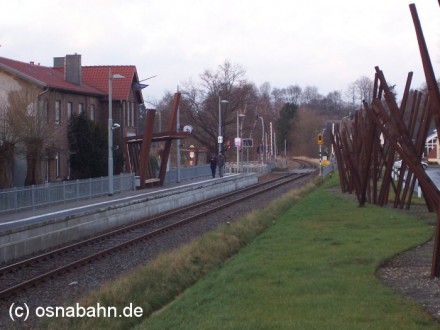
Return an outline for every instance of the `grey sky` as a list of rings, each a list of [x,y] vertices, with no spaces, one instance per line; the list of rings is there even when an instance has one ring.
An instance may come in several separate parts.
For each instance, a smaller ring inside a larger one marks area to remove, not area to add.
[[[140,79],[158,75],[147,83],[151,85],[143,91],[145,99],[159,100],[166,90],[175,91],[177,86],[190,79],[197,83],[200,74],[207,69],[214,70],[226,60],[240,65],[246,70],[247,78],[258,86],[267,81],[272,87],[283,88],[289,85],[316,86],[322,95],[335,90],[344,91],[350,83],[363,76],[373,79],[375,66],[379,66],[390,83],[397,84],[399,93],[404,86],[408,71],[414,71],[413,88],[418,88],[424,79],[417,42],[408,2],[400,0],[371,0],[367,1],[339,0],[315,0],[311,1],[281,0],[264,1],[260,0],[155,0],[63,0],[16,0],[3,3],[0,15],[0,56],[51,66],[53,57],[76,53],[81,54],[83,65],[136,65]],[[437,0],[415,1],[436,73],[439,61],[439,36],[440,8]]]

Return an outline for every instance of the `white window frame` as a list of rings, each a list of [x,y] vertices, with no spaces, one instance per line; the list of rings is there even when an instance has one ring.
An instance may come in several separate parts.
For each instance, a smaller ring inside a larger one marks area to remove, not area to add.
[[[61,123],[61,102],[60,100],[56,100],[55,103],[55,123],[56,125],[60,125]]]

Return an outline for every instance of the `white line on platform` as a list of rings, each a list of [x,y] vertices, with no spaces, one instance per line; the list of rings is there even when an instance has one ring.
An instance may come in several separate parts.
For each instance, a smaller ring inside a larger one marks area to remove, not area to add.
[[[96,203],[90,204],[84,206],[80,206],[59,211],[52,212],[41,215],[34,216],[28,217],[23,219],[0,223],[0,228],[3,226],[20,223],[35,220],[43,217],[59,215],[65,213],[72,212],[70,211],[85,209],[93,207],[103,206],[109,204],[120,201],[123,201],[136,198],[143,197],[156,193],[166,192],[172,190],[179,188],[180,187],[174,187],[172,188],[168,188],[149,192],[132,196]],[[184,186],[190,186],[211,181],[213,180],[211,179],[208,180],[200,181],[186,185]]]

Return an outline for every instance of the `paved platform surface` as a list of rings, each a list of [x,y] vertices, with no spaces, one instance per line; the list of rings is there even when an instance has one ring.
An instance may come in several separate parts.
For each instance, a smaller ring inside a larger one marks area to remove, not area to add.
[[[80,212],[86,212],[93,209],[104,207],[124,201],[130,201],[130,200],[151,195],[152,196],[166,192],[177,190],[181,187],[202,182],[207,182],[217,180],[221,180],[221,178],[212,178],[208,176],[195,179],[182,181],[179,183],[170,183],[162,187],[156,187],[133,191],[127,191],[115,194],[112,196],[104,196],[67,202],[60,204],[56,204],[49,206],[21,211],[2,214],[0,216],[0,231],[4,230],[8,224],[13,223],[17,225],[21,223],[30,223],[50,219],[51,217],[66,216],[70,214],[77,214]],[[440,166],[430,166],[426,171],[430,178],[440,190]],[[238,174],[229,174],[225,178],[236,175]]]
[[[8,213],[0,215],[0,232],[9,227],[9,229],[13,222],[15,227],[21,223],[28,225],[32,223],[60,216],[67,216],[89,211],[95,209],[109,206],[120,202],[133,200],[144,197],[159,195],[168,192],[176,191],[189,185],[205,182],[215,182],[215,180],[222,180],[222,178],[202,177],[196,179],[167,184],[166,186],[160,187],[147,188],[142,190],[128,191],[117,193],[112,196],[104,196],[72,201],[64,203],[51,205],[38,208],[21,211]]]

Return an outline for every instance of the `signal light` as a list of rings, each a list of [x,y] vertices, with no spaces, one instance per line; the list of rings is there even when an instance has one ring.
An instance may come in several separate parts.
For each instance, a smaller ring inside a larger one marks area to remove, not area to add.
[[[323,136],[322,134],[318,134],[317,139],[317,144],[322,145],[323,143]]]

